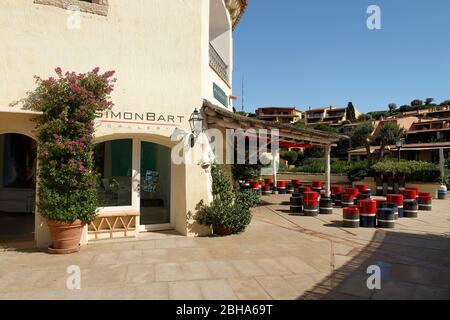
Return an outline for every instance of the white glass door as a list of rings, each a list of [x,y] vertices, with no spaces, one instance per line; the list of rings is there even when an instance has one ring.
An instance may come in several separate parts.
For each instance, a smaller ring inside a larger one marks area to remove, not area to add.
[[[139,179],[140,177],[139,189],[140,231],[151,231],[172,229],[171,218],[171,153],[170,148],[157,144],[141,140],[138,141],[139,147]]]

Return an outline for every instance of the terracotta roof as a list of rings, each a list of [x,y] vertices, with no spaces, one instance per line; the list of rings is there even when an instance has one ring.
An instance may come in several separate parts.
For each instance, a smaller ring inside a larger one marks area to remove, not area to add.
[[[233,29],[236,27],[246,10],[248,5],[248,0],[226,0],[225,2],[230,13],[232,17],[233,23]],[[238,4],[238,8],[233,8],[232,5],[234,4]]]
[[[450,142],[436,142],[432,143],[426,143],[408,144],[403,146],[402,149],[415,148],[433,148],[433,147],[437,148],[446,147],[450,147]]]

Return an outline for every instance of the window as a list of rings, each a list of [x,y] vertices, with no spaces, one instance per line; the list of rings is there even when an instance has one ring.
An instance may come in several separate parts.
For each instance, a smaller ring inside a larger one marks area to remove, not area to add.
[[[127,140],[114,140],[99,144],[95,147],[94,158],[96,170],[100,175],[98,178],[97,188],[98,207],[117,207],[132,206],[132,155],[133,144],[131,139]]]
[[[69,6],[74,6],[78,7],[81,12],[83,12],[105,16],[109,15],[108,14],[108,0],[34,0],[34,3],[44,5],[55,6],[60,8],[65,9],[69,8]]]

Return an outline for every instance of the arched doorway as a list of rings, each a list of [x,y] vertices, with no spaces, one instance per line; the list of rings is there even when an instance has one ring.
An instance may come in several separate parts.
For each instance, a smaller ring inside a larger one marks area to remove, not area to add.
[[[21,134],[13,133],[8,133],[4,134],[0,134],[0,241],[4,242],[17,241],[34,241],[35,217],[36,178],[37,148],[36,141],[29,137]]]

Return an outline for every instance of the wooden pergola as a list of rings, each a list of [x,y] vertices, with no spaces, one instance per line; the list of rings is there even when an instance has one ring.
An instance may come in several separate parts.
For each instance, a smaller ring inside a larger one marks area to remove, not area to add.
[[[331,148],[336,145],[339,141],[350,138],[343,135],[306,128],[301,128],[296,125],[265,121],[254,118],[246,117],[229,111],[221,107],[217,106],[206,100],[204,100],[202,112],[207,128],[238,129],[247,130],[252,129],[259,130],[263,129],[268,130],[278,130],[279,134],[279,139],[280,145],[286,144],[321,147],[325,149],[325,165],[326,195],[330,197],[331,191]],[[273,159],[279,158],[279,148],[272,148]],[[277,182],[277,170],[274,160],[273,165],[274,182]]]

